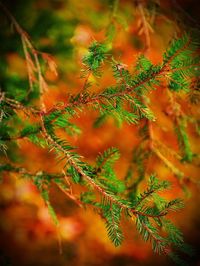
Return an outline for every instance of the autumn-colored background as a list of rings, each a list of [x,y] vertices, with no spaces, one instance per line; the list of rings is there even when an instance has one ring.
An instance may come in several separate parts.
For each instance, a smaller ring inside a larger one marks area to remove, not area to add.
[[[173,263],[164,257],[153,254],[150,244],[145,244],[136,231],[134,224],[123,220],[123,227],[125,231],[125,241],[121,247],[115,248],[108,238],[103,220],[89,208],[83,209],[78,206],[56,187],[51,187],[51,202],[57,213],[60,223],[58,229],[53,223],[46,207],[42,199],[34,185],[26,180],[20,179],[18,175],[9,173],[3,175],[3,180],[0,186],[0,237],[0,265],[55,266],[123,265],[173,265]],[[71,0],[47,1],[4,1],[21,26],[29,33],[34,44],[38,49],[52,54],[58,66],[58,77],[52,71],[46,71],[45,75],[49,88],[44,97],[45,104],[48,109],[57,102],[67,100],[67,94],[79,92],[84,82],[80,77],[81,61],[90,43],[94,40],[102,41],[105,37],[105,33],[111,19],[112,1],[104,1],[91,0],[79,1]],[[99,128],[94,128],[93,123],[97,115],[94,111],[86,110],[75,121],[82,131],[81,136],[73,137],[66,136],[71,143],[78,147],[79,151],[89,162],[93,162],[97,154],[110,146],[118,147],[121,153],[121,160],[115,165],[118,176],[122,178],[125,174],[131,160],[133,147],[139,142],[135,126],[124,124],[118,128],[112,118]],[[137,23],[139,18],[132,1],[120,1],[120,7],[117,12],[119,21],[114,22],[118,31],[113,40],[113,56],[131,68],[134,64],[137,55],[143,51],[144,45],[144,36],[138,36],[138,28]],[[1,42],[0,47],[3,60],[0,65],[15,81],[10,85],[13,90],[20,86],[27,86],[26,83],[18,83],[18,78],[27,79],[26,65],[23,56],[19,53],[20,39],[1,12],[0,16]],[[185,209],[178,213],[172,214],[172,219],[183,231],[186,241],[196,248],[196,253],[191,260],[191,265],[200,265],[198,257],[198,248],[200,236],[198,228],[199,220],[199,187],[189,181],[187,185],[191,195],[187,195],[185,202]],[[166,15],[157,14],[153,26],[154,32],[151,33],[151,46],[148,55],[153,62],[160,62],[164,51],[174,34],[178,20],[172,10],[172,5],[170,1],[164,1],[163,6]],[[16,141],[20,149],[15,161],[33,172],[44,170],[48,172],[60,172],[60,165],[56,164],[52,154],[35,146],[27,139],[20,139]],[[165,113],[167,106],[166,92],[164,88],[158,88],[151,96],[151,107],[157,117],[157,121],[154,126],[154,133],[159,140],[176,148],[178,142],[172,132],[172,123]],[[161,179],[167,179],[173,183],[172,189],[165,195],[170,198],[185,196],[177,181],[168,169],[156,158],[152,158],[148,165],[148,172],[156,171]],[[104,88],[113,82],[111,70],[106,70],[99,82],[95,77],[90,77],[94,91]],[[199,8],[195,1],[179,1],[180,7],[198,22]],[[185,174],[197,180],[199,171],[197,167],[178,164],[179,168],[184,168]],[[196,154],[200,150],[198,138],[191,129],[192,141],[192,149]],[[59,234],[62,242],[62,254],[59,253]],[[191,110],[198,119],[199,111],[195,109]],[[75,188],[74,193],[78,192],[80,188]]]

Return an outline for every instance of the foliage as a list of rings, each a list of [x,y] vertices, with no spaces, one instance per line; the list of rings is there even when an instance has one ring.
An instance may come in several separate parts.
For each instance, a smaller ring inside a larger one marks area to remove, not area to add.
[[[193,163],[194,155],[190,143],[190,138],[187,128],[188,118],[175,96],[190,93],[191,87],[198,75],[199,57],[197,53],[200,45],[193,34],[185,33],[172,40],[168,48],[163,55],[162,63],[154,64],[143,54],[138,57],[133,71],[127,65],[114,59],[107,42],[114,39],[109,36],[111,28],[107,31],[107,39],[101,42],[95,41],[91,43],[86,54],[83,58],[83,70],[85,81],[83,89],[75,95],[69,95],[67,100],[48,109],[45,108],[43,96],[48,86],[45,80],[42,60],[46,62],[50,70],[57,73],[53,59],[48,54],[37,51],[25,33],[5,6],[1,3],[1,7],[11,21],[21,39],[28,72],[28,89],[22,89],[23,93],[14,93],[12,88],[18,84],[11,79],[3,84],[0,100],[1,108],[0,123],[1,131],[0,146],[4,151],[1,156],[3,162],[0,166],[0,171],[15,172],[25,178],[31,179],[41,194],[55,223],[58,224],[58,219],[50,202],[49,195],[49,188],[54,183],[67,193],[71,199],[84,205],[92,205],[105,221],[109,237],[115,246],[119,246],[124,239],[121,227],[121,222],[123,215],[135,222],[137,230],[145,241],[150,241],[154,252],[165,254],[178,260],[174,252],[178,249],[183,251],[184,242],[182,234],[166,216],[170,212],[174,212],[183,208],[183,202],[179,199],[167,200],[159,194],[170,187],[169,181],[161,181],[153,174],[146,173],[146,162],[150,157],[155,156],[167,166],[183,186],[185,175],[169,158],[173,153],[173,157],[181,162]],[[77,149],[66,140],[59,136],[59,131],[66,131],[69,137],[81,134],[81,130],[72,120],[90,107],[99,112],[99,116],[94,123],[94,127],[101,126],[111,116],[120,126],[125,123],[137,125],[140,130],[140,143],[138,147],[134,147],[132,162],[125,179],[116,177],[115,164],[120,158],[120,151],[116,148],[109,148],[97,156],[95,163],[89,163],[80,155]],[[36,145],[54,152],[57,160],[62,166],[62,173],[54,174],[42,172],[32,173],[17,164],[9,154],[9,148],[15,154],[10,144],[26,137]],[[170,110],[167,114],[174,126],[180,148],[180,154],[169,148],[163,148],[164,144],[159,142],[153,135],[152,125],[156,120],[156,115],[151,109],[149,97],[154,93],[156,88],[164,83],[170,99]],[[90,92],[86,90],[89,86],[88,80],[91,75],[100,78],[103,74],[102,68],[108,64],[113,74],[114,83],[98,92]],[[86,191],[76,198],[69,193],[68,176],[75,185],[83,186]],[[140,193],[140,182],[150,176],[146,188]],[[21,113],[30,120],[28,124],[22,117]],[[136,174],[135,179],[132,178],[134,170]],[[39,103],[34,103],[37,98]]]

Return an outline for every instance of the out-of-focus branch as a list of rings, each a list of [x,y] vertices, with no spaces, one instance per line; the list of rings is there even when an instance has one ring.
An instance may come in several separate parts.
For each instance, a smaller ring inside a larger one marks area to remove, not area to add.
[[[139,20],[138,21],[138,35],[142,35],[143,34],[145,38],[145,52],[148,53],[151,46],[151,40],[150,33],[153,33],[154,31],[147,19],[145,12],[146,12],[144,5],[144,1],[140,0],[137,0],[136,3],[136,5],[138,9],[140,16]]]

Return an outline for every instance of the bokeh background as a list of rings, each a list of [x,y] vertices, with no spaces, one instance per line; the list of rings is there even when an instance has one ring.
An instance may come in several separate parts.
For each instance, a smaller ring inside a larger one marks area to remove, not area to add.
[[[44,266],[86,266],[99,265],[119,266],[174,265],[166,257],[153,254],[150,244],[144,243],[136,231],[134,224],[123,220],[123,226],[125,233],[125,241],[121,247],[115,248],[108,238],[104,223],[90,208],[84,209],[79,207],[57,188],[52,185],[51,192],[51,202],[57,213],[60,223],[59,229],[55,226],[42,199],[34,185],[26,180],[20,179],[18,175],[5,173],[0,186],[0,266],[7,266]],[[52,54],[58,66],[58,76],[50,71],[46,71],[45,75],[49,88],[44,97],[45,104],[47,109],[57,102],[67,100],[67,93],[78,93],[84,82],[80,77],[81,61],[90,43],[94,40],[101,41],[105,39],[105,35],[111,21],[113,1],[105,0],[86,0],[82,1],[68,0],[25,0],[11,1],[3,1],[20,24],[28,33],[37,49]],[[121,154],[121,160],[116,166],[116,171],[121,178],[125,175],[132,157],[133,148],[139,141],[136,131],[136,126],[124,124],[120,127],[116,126],[113,120],[109,120],[99,128],[94,128],[93,124],[97,114],[93,111],[86,111],[74,120],[83,132],[78,136],[68,137],[71,143],[77,146],[80,152],[89,162],[93,162],[97,154],[110,146],[119,147]],[[156,158],[152,158],[149,164],[149,172],[156,170],[160,178],[171,180],[173,185],[172,190],[168,192],[167,197],[184,197],[186,205],[183,211],[171,215],[172,219],[184,233],[186,241],[196,248],[196,253],[190,260],[190,265],[200,265],[200,261],[198,257],[198,247],[200,243],[199,222],[199,189],[196,183],[187,183],[189,191],[186,196],[177,181],[166,167]],[[22,97],[24,92],[23,86],[28,86],[26,65],[23,57],[20,38],[0,10],[0,83],[14,93]],[[198,25],[200,8],[198,2],[186,0],[177,1],[178,5],[174,6],[174,1],[166,1],[161,4],[162,13],[156,13],[153,25],[154,31],[151,35],[151,48],[148,55],[153,62],[161,62],[162,54],[176,30],[181,28],[181,16],[176,12],[187,13],[185,23]],[[144,50],[144,36],[138,36],[138,30],[137,26],[138,16],[132,1],[122,0],[117,11],[116,32],[110,44],[114,57],[129,66],[133,66],[136,58]],[[60,166],[56,164],[53,155],[45,150],[40,149],[25,138],[17,140],[13,150],[17,151],[10,155],[14,161],[33,172],[44,170],[48,172],[60,172]],[[159,88],[151,97],[153,110],[157,117],[158,121],[155,127],[155,135],[166,144],[177,146],[175,138],[169,129],[173,126],[162,110],[167,107],[164,88]],[[113,80],[111,72],[107,70],[102,77],[100,85],[98,79],[91,77],[94,92],[112,84]],[[197,167],[178,165],[184,168],[185,173],[197,180],[199,172]],[[198,138],[190,128],[192,138],[191,143],[193,151],[198,152],[200,147]],[[62,255],[59,251],[58,235],[60,235],[62,244]],[[198,119],[200,113],[195,107],[192,111]]]

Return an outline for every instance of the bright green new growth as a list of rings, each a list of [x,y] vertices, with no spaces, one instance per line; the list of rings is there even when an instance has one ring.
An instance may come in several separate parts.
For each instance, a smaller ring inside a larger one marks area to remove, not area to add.
[[[95,41],[95,43],[94,41],[90,47],[89,46],[89,51],[87,55],[83,58],[83,64],[85,64],[87,68],[88,71],[92,71],[93,74],[97,76],[99,76],[100,72],[99,70],[102,64],[106,58],[106,53],[105,53],[107,50],[106,45],[99,43]]]
[[[157,118],[148,105],[148,94],[165,80],[168,84],[169,93],[190,92],[191,80],[197,76],[196,64],[199,64],[199,57],[195,54],[199,44],[186,34],[180,38],[173,41],[163,56],[163,62],[157,65],[152,63],[143,55],[138,58],[134,71],[130,71],[127,66],[120,62],[116,62],[107,52],[106,44],[96,42],[92,43],[83,59],[84,70],[87,75],[92,74],[100,77],[102,73],[101,68],[106,59],[112,69],[115,83],[99,93],[91,93],[85,90],[76,95],[71,95],[68,101],[59,106],[46,110],[31,107],[23,99],[19,102],[14,99],[7,98],[6,92],[1,94],[0,104],[1,108],[1,120],[0,127],[1,135],[0,144],[2,148],[7,147],[8,151],[8,159],[4,157],[4,164],[0,164],[0,171],[15,172],[25,178],[31,179],[37,187],[47,206],[54,222],[58,225],[58,220],[53,208],[50,203],[49,194],[49,189],[52,183],[68,193],[70,186],[70,180],[74,183],[85,187],[87,192],[82,193],[78,199],[73,198],[75,202],[86,206],[91,205],[105,221],[109,237],[116,247],[124,240],[121,222],[123,215],[135,222],[137,230],[145,241],[150,241],[154,252],[165,254],[180,262],[180,260],[173,250],[184,251],[183,235],[166,217],[169,212],[178,210],[183,208],[183,202],[179,199],[167,200],[159,195],[171,186],[168,181],[159,181],[155,175],[151,175],[145,190],[140,193],[139,186],[140,182],[146,178],[145,167],[145,162],[150,156],[155,155],[169,168],[178,179],[184,179],[183,173],[167,160],[158,148],[161,144],[152,138],[149,124]],[[66,141],[57,136],[57,129],[65,130],[68,135],[80,134],[81,130],[69,120],[82,112],[88,105],[100,112],[93,126],[101,126],[109,116],[113,117],[119,126],[126,123],[139,125],[141,120],[145,122],[144,127],[140,129],[141,139],[140,146],[135,148],[133,155],[132,166],[128,171],[125,179],[119,179],[115,173],[114,166],[120,155],[118,148],[110,148],[96,157],[96,162],[90,165],[77,153],[76,148]],[[10,155],[11,145],[15,140],[26,137],[33,143],[54,152],[58,162],[63,162],[63,172],[56,174],[51,174],[43,172],[31,173],[18,166],[18,162],[14,161]],[[174,110],[173,117],[174,128],[179,141],[182,154],[180,161],[192,162],[193,156],[187,131],[187,119],[182,113],[177,114]],[[18,115],[16,110],[21,110],[26,114],[35,116],[39,118],[39,122],[27,125]],[[20,126],[18,130],[12,125],[17,120]],[[132,179],[134,170],[137,174]],[[150,149],[145,147],[149,145]]]

